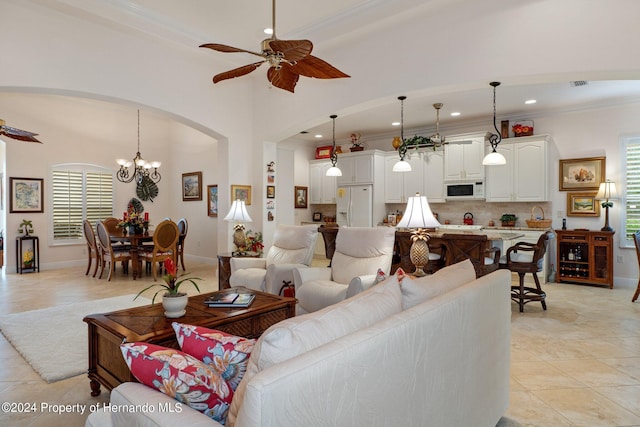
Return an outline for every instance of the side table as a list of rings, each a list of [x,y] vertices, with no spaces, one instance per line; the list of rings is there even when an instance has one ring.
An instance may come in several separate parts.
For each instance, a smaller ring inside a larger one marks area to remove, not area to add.
[[[23,272],[39,272],[39,237],[31,235],[29,236],[18,236],[16,239],[16,272],[23,275]],[[25,264],[24,259],[24,254],[23,249],[25,241],[31,241],[31,248],[33,252],[33,261],[29,264]]]
[[[230,259],[233,257],[251,257],[256,258],[262,256],[258,253],[254,253],[248,252],[243,255],[238,255],[234,253],[228,252],[226,253],[218,254],[218,281],[220,290],[230,288],[229,280],[231,275]]]

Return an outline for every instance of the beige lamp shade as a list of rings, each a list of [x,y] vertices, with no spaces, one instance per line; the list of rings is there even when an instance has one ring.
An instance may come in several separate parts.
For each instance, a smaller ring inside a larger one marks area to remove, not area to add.
[[[397,224],[396,228],[436,228],[441,225],[433,214],[429,206],[426,196],[420,196],[418,192],[415,197],[409,197],[406,209],[402,217],[401,221]]]
[[[596,196],[596,200],[614,200],[618,198],[618,194],[616,188],[615,182],[610,181],[609,179],[604,182],[600,183],[598,192]]]
[[[229,213],[225,216],[224,220],[228,221],[245,222],[253,222],[247,211],[246,206],[244,200],[236,199],[232,204]]]

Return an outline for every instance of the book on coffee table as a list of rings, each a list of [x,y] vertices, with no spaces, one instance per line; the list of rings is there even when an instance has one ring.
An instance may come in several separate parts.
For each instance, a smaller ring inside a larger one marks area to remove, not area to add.
[[[242,308],[249,307],[255,298],[255,295],[250,293],[224,293],[226,294],[215,295],[209,298],[204,301],[209,307],[223,307]]]

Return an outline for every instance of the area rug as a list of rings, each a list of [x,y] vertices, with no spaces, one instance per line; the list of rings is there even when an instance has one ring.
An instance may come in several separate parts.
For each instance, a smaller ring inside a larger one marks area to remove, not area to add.
[[[0,315],[0,329],[5,337],[40,376],[49,383],[82,374],[87,372],[88,364],[88,339],[87,324],[82,320],[86,315],[109,312],[138,306],[150,304],[150,300],[142,297],[134,300],[135,295],[128,295],[85,302],[68,304],[49,308],[4,315]]]

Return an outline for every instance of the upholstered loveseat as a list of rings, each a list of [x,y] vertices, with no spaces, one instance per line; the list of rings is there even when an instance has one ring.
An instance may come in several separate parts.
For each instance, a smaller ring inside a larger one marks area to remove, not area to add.
[[[337,304],[315,312],[283,321],[268,329],[255,344],[245,375],[234,395],[226,425],[243,427],[248,426],[308,427],[317,426],[495,426],[508,407],[510,350],[510,276],[508,271],[500,270],[475,280],[475,270],[468,260],[419,279],[403,278],[393,277]],[[97,412],[89,417],[86,426],[214,426],[218,423],[184,405],[175,413],[160,408],[175,408],[175,400],[141,384],[125,383],[112,390],[110,403],[118,407],[141,408],[147,403],[153,410]]]

